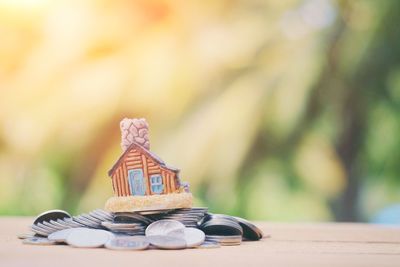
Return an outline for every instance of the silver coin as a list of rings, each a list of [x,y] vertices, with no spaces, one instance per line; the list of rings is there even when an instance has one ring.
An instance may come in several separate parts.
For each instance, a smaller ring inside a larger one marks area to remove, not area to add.
[[[208,235],[206,235],[206,239],[205,239],[208,243],[208,241],[217,242],[221,245],[225,246],[232,245],[240,245],[242,240],[242,236],[241,235],[229,236]]]
[[[98,224],[92,222],[79,215],[78,216],[74,216],[73,219],[74,221],[79,223],[85,226],[93,228],[97,228]]]
[[[80,216],[97,225],[101,223],[103,221],[98,219],[97,218],[93,217],[88,214],[81,214]]]
[[[46,238],[40,237],[33,237],[25,239],[23,241],[24,244],[37,245],[53,245],[57,243],[54,241],[52,241]]]
[[[89,213],[90,216],[100,221],[107,221],[112,219],[113,218],[109,219],[105,216],[101,214],[100,214],[97,212],[93,211]]]
[[[106,215],[103,213],[97,212],[99,211],[94,210],[94,211],[89,212],[89,215],[95,218],[96,218],[101,221],[111,221],[112,219],[112,218],[111,214],[107,215]]]
[[[184,237],[184,232],[185,226],[181,223],[177,221],[173,220],[160,220],[152,223],[147,227],[145,232],[146,236],[171,236]]]
[[[54,231],[56,231],[64,229],[65,228],[60,228],[60,227],[49,222],[44,221],[42,224],[50,228]]]
[[[35,237],[35,234],[33,233],[21,233],[23,234],[19,234],[17,235],[18,239],[25,239]]]
[[[90,213],[93,213],[107,220],[112,220],[113,218],[112,214],[104,210],[98,209],[95,210]]]
[[[144,231],[144,228],[142,227],[108,227],[107,229],[111,231]]]
[[[48,238],[50,240],[58,242],[66,242],[68,235],[74,230],[79,229],[77,228],[68,228],[70,229],[66,229],[54,232],[49,235]]]
[[[33,232],[42,236],[46,236],[48,235],[47,232],[46,232],[42,229],[35,225],[31,225],[30,227]]]
[[[56,220],[58,219],[71,218],[71,215],[65,211],[61,210],[50,210],[45,212],[44,212],[37,216],[37,218],[35,219],[33,224],[37,224],[42,222],[45,221]]]
[[[152,210],[138,211],[137,213],[141,214],[142,215],[151,215],[155,214],[166,213],[172,209],[160,209],[158,210]]]
[[[188,247],[195,247],[200,245],[204,242],[205,238],[205,236],[204,232],[198,229],[194,228],[185,228],[184,231],[184,238]]]
[[[115,237],[110,239],[105,245],[106,248],[114,250],[144,250],[148,248],[150,244],[144,236],[136,236],[128,237],[124,236],[126,237]]]
[[[206,235],[206,239],[210,239],[227,240],[235,240],[240,239],[243,237],[240,235]]]
[[[62,222],[70,227],[74,228],[78,227],[82,227],[86,226],[82,224],[75,221],[71,218],[67,218],[69,219],[64,219]],[[57,221],[61,223],[58,219]]]
[[[119,223],[121,223],[128,222],[126,223],[133,222],[148,224],[152,223],[152,220],[143,215],[136,213],[122,212],[124,213],[115,213],[113,219],[114,222]]]
[[[112,213],[103,209],[96,209],[95,212],[98,212],[104,214],[106,216],[111,216],[112,214]]]
[[[231,242],[227,242],[212,240],[207,240],[206,238],[206,242],[216,242],[222,246],[237,246],[241,244],[241,241]]]
[[[72,226],[70,224],[63,220],[58,219],[57,221],[53,221],[53,222],[58,224],[59,225],[63,226],[65,228],[72,228]]]
[[[184,239],[172,236],[162,236],[152,235],[154,236],[150,236],[146,237],[149,242],[154,246],[161,249],[182,249],[186,248],[186,243]]]
[[[221,246],[218,242],[210,241],[206,241],[204,242],[199,246],[197,247],[200,248],[205,249],[216,248],[220,248]]]
[[[101,225],[107,228],[128,228],[130,229],[141,228],[145,227],[141,224],[137,223],[114,223],[107,221],[105,221],[101,223]]]
[[[261,229],[260,229],[249,221],[239,217],[234,217],[239,223],[241,226],[243,230],[243,237],[248,240],[256,241],[262,238],[263,238],[264,235]]]
[[[100,223],[96,222],[94,222],[91,220],[85,217],[81,216],[80,219],[84,221],[87,225],[93,228],[102,229],[101,225],[101,221]]]
[[[116,236],[144,236],[144,231],[134,232],[136,231],[112,231],[112,233]]]
[[[144,231],[140,234],[133,233],[127,232],[112,232],[115,238],[116,237],[131,237],[135,236],[140,237],[145,237],[144,235]]]
[[[38,229],[42,231],[42,233],[46,233],[46,236],[53,232],[54,230],[51,229],[44,225],[40,223],[39,223],[35,225],[33,225],[32,224],[31,229]]]
[[[200,229],[204,231],[207,235],[242,235],[243,233],[242,227],[240,226],[238,222],[234,222],[229,220],[217,219],[213,219],[203,223],[200,227]]]
[[[238,246],[242,244],[240,242],[236,243],[224,243],[220,242],[219,244],[222,246]]]
[[[63,229],[70,228],[66,226],[65,225],[61,224],[57,221],[51,220],[50,223],[57,227],[61,230]]]
[[[75,247],[91,248],[100,247],[104,245],[108,240],[112,238],[112,234],[110,232],[102,230],[95,229],[79,228],[73,228],[66,240],[67,243],[72,246]]]
[[[40,228],[45,230],[45,232],[50,233],[55,231],[54,229],[47,226],[41,223],[36,224],[37,227],[41,227]]]

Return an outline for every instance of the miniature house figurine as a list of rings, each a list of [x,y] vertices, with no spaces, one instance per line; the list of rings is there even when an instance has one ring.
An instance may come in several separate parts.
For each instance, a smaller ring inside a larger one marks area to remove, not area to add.
[[[112,212],[125,212],[182,208],[190,208],[192,205],[192,195],[189,191],[187,183],[181,183],[178,169],[167,166],[160,158],[150,151],[150,145],[148,137],[148,125],[145,119],[129,119],[125,118],[120,122],[122,140],[121,145],[123,153],[108,173],[111,178],[114,194],[107,202],[105,208]]]

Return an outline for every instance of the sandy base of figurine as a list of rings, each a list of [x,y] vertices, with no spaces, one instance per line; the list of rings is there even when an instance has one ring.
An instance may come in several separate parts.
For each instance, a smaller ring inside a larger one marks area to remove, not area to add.
[[[108,199],[105,205],[105,210],[112,212],[133,212],[140,211],[159,210],[163,210],[183,208],[191,208],[193,205],[193,197],[191,193],[182,192],[184,193],[175,193],[159,195],[143,196],[134,196],[116,197],[112,197]]]

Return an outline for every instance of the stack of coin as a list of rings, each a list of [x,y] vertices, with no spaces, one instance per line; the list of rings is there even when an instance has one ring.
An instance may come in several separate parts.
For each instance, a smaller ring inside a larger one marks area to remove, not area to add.
[[[223,246],[229,246],[240,245],[242,240],[242,236],[240,235],[206,235],[206,241],[209,242],[215,242]]]
[[[108,241],[114,237],[114,235],[108,231],[98,229],[78,228],[74,228],[66,236],[65,242],[69,245],[74,247],[83,248],[92,248],[101,247],[105,245]]]
[[[47,236],[53,232],[59,230],[63,229],[68,228],[66,223],[72,221],[72,216],[65,211],[59,210],[50,210],[38,215],[31,226],[31,230],[36,234],[42,236]]]
[[[173,210],[165,214],[154,215],[152,216],[153,220],[167,219],[179,221],[187,227],[192,227],[197,228],[198,226],[198,222],[204,217],[208,210],[207,208],[197,207],[193,207],[195,208],[187,209],[179,209]]]
[[[103,229],[101,222],[113,220],[111,214],[103,210],[98,209],[91,212],[87,214],[78,215],[73,217],[64,211],[58,210],[51,210],[43,213],[39,215],[31,226],[31,230],[35,233],[41,236],[47,236],[54,232],[70,228],[85,227],[99,229]]]
[[[122,236],[116,236],[105,243],[105,247],[108,249],[115,250],[144,250],[148,248],[150,244],[146,237],[142,236],[134,236],[130,237]]]
[[[237,236],[241,236],[245,240],[257,241],[263,237],[263,233],[260,229],[250,222],[244,219],[243,218],[220,214],[214,214],[208,213],[199,223],[202,230],[206,233],[206,237],[210,240],[220,239],[224,239],[224,237],[229,236],[233,239],[237,238]],[[226,242],[220,242],[223,243],[228,243]]]
[[[163,219],[154,222],[148,226],[145,232],[147,238],[152,245],[158,248],[163,249],[177,249],[192,248],[200,246],[205,240],[205,234],[200,230],[195,228],[191,228],[187,227],[179,221],[167,219]]]
[[[143,224],[139,223],[120,223],[106,222],[106,221],[101,224],[105,227],[105,228],[115,234],[126,235],[132,235],[130,236],[139,235],[144,235],[145,227]]]
[[[243,230],[239,223],[238,224],[237,220],[230,216],[218,214],[214,214],[208,213],[202,220],[200,223],[200,228],[207,234],[214,235],[219,235],[223,232],[223,235],[241,235],[243,234]]]
[[[38,216],[31,227],[34,233],[19,236],[26,244],[49,245],[60,243],[66,243],[75,247],[100,247],[105,246],[111,249],[138,250],[145,249],[150,245],[162,249],[180,249],[197,247],[202,248],[215,248],[221,246],[240,245],[242,240],[260,240],[263,236],[262,231],[250,222],[242,218],[219,214],[208,213],[206,208],[194,208],[190,209],[159,210],[136,212],[109,213],[103,210],[98,209],[85,214],[73,216],[62,210],[51,210],[43,213]]]
[[[122,212],[120,213],[114,213],[112,216],[112,222],[106,221],[102,223],[103,227],[116,234],[123,235],[144,235],[144,232],[148,224],[149,224],[153,221],[144,216],[137,213],[129,212]]]
[[[242,228],[243,230],[243,238],[246,240],[253,241],[257,241],[263,238],[264,235],[262,231],[256,226],[247,220],[244,219],[239,217],[234,217],[232,218],[236,219]]]
[[[122,212],[118,213],[112,213],[113,223],[136,223],[141,224],[146,226],[154,221],[146,216],[133,212]]]
[[[111,214],[102,210],[95,210],[87,214],[81,214],[77,216],[74,216],[73,219],[75,222],[79,223],[83,226],[85,226],[89,228],[98,229],[104,229],[101,222],[113,220]]]

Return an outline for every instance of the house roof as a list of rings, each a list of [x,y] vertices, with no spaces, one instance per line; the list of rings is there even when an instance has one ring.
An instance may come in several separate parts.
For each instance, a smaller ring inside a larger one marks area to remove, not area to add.
[[[149,157],[151,158],[159,164],[164,168],[173,172],[178,173],[180,170],[176,168],[168,166],[165,163],[162,159],[152,152],[148,150],[139,144],[135,142],[132,142],[132,143],[125,151],[116,162],[113,166],[108,172],[108,174],[111,178],[113,174],[125,157],[129,152],[134,147],[140,150]]]

